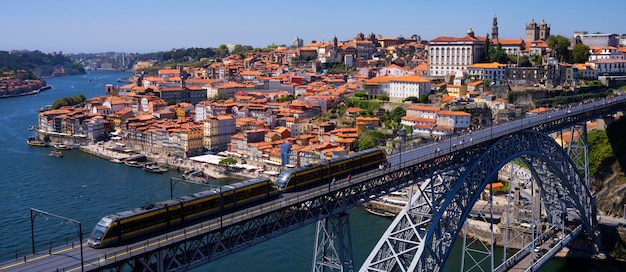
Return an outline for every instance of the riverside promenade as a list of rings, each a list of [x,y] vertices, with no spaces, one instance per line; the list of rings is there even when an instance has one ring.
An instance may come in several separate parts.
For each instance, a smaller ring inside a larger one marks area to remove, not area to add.
[[[201,170],[212,178],[219,179],[227,178],[234,179],[250,179],[258,176],[259,175],[252,172],[240,171],[229,171],[226,166],[215,165],[201,162],[189,159],[185,159],[176,157],[167,157],[152,155],[145,155],[148,161],[156,162],[159,166],[183,172]],[[129,158],[136,156],[141,154],[126,152],[116,148],[112,148],[112,144],[104,142],[104,143],[86,145],[80,146],[80,150],[84,152],[113,162],[120,163]]]

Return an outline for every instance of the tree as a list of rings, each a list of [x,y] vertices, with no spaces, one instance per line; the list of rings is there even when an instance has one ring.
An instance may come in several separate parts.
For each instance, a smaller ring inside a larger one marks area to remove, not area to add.
[[[488,60],[491,62],[497,62],[503,64],[508,62],[508,57],[503,48],[502,47],[501,43],[497,43],[499,44],[494,48],[493,47],[490,49],[489,56]]]
[[[489,58],[491,51],[491,44],[489,36],[489,34],[486,34],[484,44],[484,55],[483,59],[487,61],[491,58]]]
[[[218,164],[221,165],[229,165],[236,164],[237,162],[237,160],[233,158],[229,157],[227,158],[223,158],[225,159],[220,160]]]
[[[587,45],[580,43],[581,44],[577,44],[573,47],[572,54],[574,63],[584,63],[588,60],[590,55],[591,55],[590,50],[590,49]]]
[[[389,114],[389,119],[396,123],[400,123],[402,116],[403,118],[406,114],[406,110],[402,107],[395,107]]]
[[[410,96],[408,97],[407,97],[403,100],[406,101],[411,101],[409,102],[415,103],[419,102],[419,98],[418,98],[414,96]]]
[[[377,96],[376,99],[383,101],[389,101],[389,95],[387,94],[381,94]]]
[[[567,38],[563,36],[559,35],[554,35],[556,36],[550,36],[548,39],[548,46],[553,49],[555,53],[555,57],[561,62],[569,62],[571,57],[571,53],[569,49],[570,44],[570,40]]]
[[[356,91],[355,93],[354,91],[354,96],[363,99],[367,98],[367,93],[364,91]]]
[[[281,102],[293,101],[294,99],[295,98],[291,95],[286,95],[288,96],[281,96],[278,100],[278,102],[283,103]]]
[[[429,98],[427,94],[420,94],[420,95],[419,99],[420,103],[425,103],[423,104],[429,103]]]

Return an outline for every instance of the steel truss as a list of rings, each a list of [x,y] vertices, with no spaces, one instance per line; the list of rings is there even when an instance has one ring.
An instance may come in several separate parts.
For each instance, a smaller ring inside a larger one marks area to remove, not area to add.
[[[546,134],[536,131],[525,131],[501,137],[497,142],[478,145],[449,154],[438,161],[449,167],[438,166],[433,169],[442,169],[425,176],[426,172],[419,170],[428,165],[418,164],[410,169],[415,171],[408,174],[414,177],[426,177],[405,208],[394,220],[367,259],[360,271],[440,271],[444,266],[453,244],[483,188],[498,175],[498,171],[507,163],[520,156],[530,167],[546,210],[563,210],[562,203],[574,209],[580,216],[584,230],[590,235],[594,235],[591,216],[591,196],[587,186],[578,172],[574,163],[565,151]],[[546,215],[550,223],[560,223],[561,216]]]
[[[317,272],[332,271],[338,271],[343,272],[354,271],[353,256],[350,229],[349,216],[346,212],[338,215],[319,220],[317,224],[315,250],[313,265],[313,271]]]

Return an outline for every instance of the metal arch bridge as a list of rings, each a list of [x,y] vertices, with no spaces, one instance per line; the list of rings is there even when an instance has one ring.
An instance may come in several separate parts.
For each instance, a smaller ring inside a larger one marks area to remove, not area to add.
[[[563,148],[547,135],[536,131],[525,131],[504,137],[482,150],[476,147],[464,149],[450,154],[433,162],[426,162],[416,165],[416,169],[408,172],[407,176],[421,183],[407,206],[396,218],[377,245],[374,252],[370,255],[361,271],[439,271],[445,264],[455,239],[459,234],[482,190],[498,175],[498,171],[506,164],[516,158],[521,158],[532,171],[532,175],[538,183],[546,210],[567,212],[563,207],[573,208],[578,212],[587,233],[593,233],[593,211],[591,195],[582,177],[578,173],[575,165]],[[562,214],[548,214],[551,225],[562,225]],[[433,163],[442,163],[441,159],[453,162],[448,169],[440,170]],[[419,173],[419,169],[438,169],[430,173]]]
[[[414,234],[405,231],[403,239],[416,238],[414,243],[393,244],[374,254],[373,268],[361,268],[372,271],[408,271],[412,268],[426,270],[437,270],[443,267],[455,234],[459,232],[461,219],[466,218],[473,203],[477,197],[476,192],[484,187],[484,180],[493,177],[494,172],[511,158],[520,157],[536,171],[534,175],[541,178],[542,192],[548,200],[568,196],[567,205],[580,211],[584,229],[588,232],[593,231],[591,200],[583,181],[575,173],[575,166],[544,133],[558,131],[624,109],[625,97],[618,97],[610,101],[597,102],[511,122],[435,144],[407,150],[389,158],[392,166],[384,171],[372,171],[353,176],[351,180],[342,180],[303,192],[285,195],[279,199],[218,217],[196,225],[125,246],[98,250],[86,247],[83,260],[77,244],[55,248],[41,253],[25,256],[0,264],[0,271],[47,271],[56,269],[66,271],[162,271],[188,270],[317,221],[319,238],[316,242],[320,253],[314,261],[314,270],[321,271],[326,270],[349,271],[354,269],[348,243],[342,240],[336,248],[331,240],[350,227],[345,211],[387,194],[420,183],[419,192],[413,198],[413,215],[419,215],[423,228],[416,228]],[[413,258],[394,257],[395,263],[387,256],[395,250],[401,252],[403,257],[412,254]],[[572,181],[560,187],[552,184],[555,179]],[[453,182],[460,178],[469,182]],[[397,250],[415,248],[409,251]],[[327,256],[328,251],[335,255]]]

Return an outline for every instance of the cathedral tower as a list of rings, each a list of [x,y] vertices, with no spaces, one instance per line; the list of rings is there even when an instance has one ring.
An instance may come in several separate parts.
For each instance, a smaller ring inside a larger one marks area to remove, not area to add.
[[[498,38],[498,31],[497,18],[498,17],[494,16],[492,26],[492,30],[491,37],[493,40],[497,40]]]

